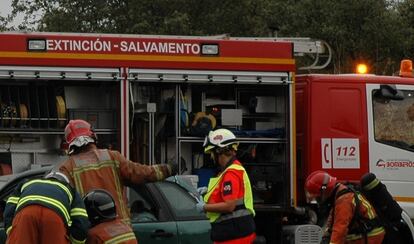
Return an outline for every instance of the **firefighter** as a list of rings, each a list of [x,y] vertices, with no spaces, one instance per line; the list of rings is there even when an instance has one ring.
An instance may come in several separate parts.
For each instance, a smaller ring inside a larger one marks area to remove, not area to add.
[[[253,243],[256,236],[255,231],[253,200],[251,187],[248,175],[242,165],[236,158],[236,154],[238,143],[234,134],[230,131],[226,129],[219,129],[211,131],[205,139],[203,147],[205,152],[211,155],[214,161],[218,164],[220,171],[217,177],[211,178],[204,198],[199,201],[196,206],[200,212],[206,212],[212,227],[211,234],[211,238],[215,243],[220,244],[228,243],[235,244],[242,244]]]
[[[116,219],[116,208],[115,203],[111,195],[106,191],[101,189],[97,189],[86,194],[83,199],[92,227],[89,231],[86,243],[89,244],[115,243],[132,244],[136,244],[137,242],[134,234],[130,226],[124,224],[118,219]]]
[[[323,171],[315,171],[308,176],[305,183],[305,191],[308,202],[315,201],[319,204],[325,204],[331,207],[326,225],[325,236],[329,241],[330,244],[352,243],[357,244],[381,244],[385,234],[385,231],[371,203],[361,194],[350,187],[338,182],[336,178]]]
[[[124,194],[124,185],[133,185],[162,180],[167,177],[176,173],[177,165],[159,165],[149,166],[133,162],[128,160],[117,151],[97,148],[96,143],[97,138],[89,123],[83,120],[70,120],[65,129],[65,138],[69,148],[68,149],[69,158],[59,166],[60,171],[69,177],[71,182],[79,192],[83,196],[90,191],[96,189],[104,189],[109,192],[114,199],[117,213],[117,219],[121,220],[125,225],[130,225],[130,218]]]
[[[69,184],[68,178],[63,174],[59,172],[51,172],[42,179],[34,179],[24,182],[17,186],[14,193],[8,198],[5,209],[4,216],[4,224],[6,231],[8,244],[19,243],[44,244],[85,243],[88,229],[90,225],[83,201],[80,196]]]

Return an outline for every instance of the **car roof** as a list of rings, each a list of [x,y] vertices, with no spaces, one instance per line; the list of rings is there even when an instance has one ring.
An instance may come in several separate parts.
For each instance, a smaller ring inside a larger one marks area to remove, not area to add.
[[[28,170],[20,173],[9,175],[0,176],[0,191],[1,191],[8,186],[8,185],[13,184],[17,181],[21,181],[19,180],[23,178],[28,178],[36,176],[42,175],[51,170],[54,166],[46,166],[44,167],[33,169]]]

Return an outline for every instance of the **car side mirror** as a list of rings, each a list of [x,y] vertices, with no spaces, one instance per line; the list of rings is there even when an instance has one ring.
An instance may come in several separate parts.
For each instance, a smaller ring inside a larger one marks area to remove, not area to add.
[[[402,91],[398,90],[396,87],[396,85],[384,84],[386,85],[380,85],[380,87],[379,94],[375,94],[378,96],[378,95],[382,97],[383,98],[393,100],[402,100],[404,99],[404,95]]]

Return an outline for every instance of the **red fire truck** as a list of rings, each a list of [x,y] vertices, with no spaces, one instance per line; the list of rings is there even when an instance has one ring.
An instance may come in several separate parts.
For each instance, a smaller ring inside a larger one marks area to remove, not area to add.
[[[321,229],[315,225],[306,224],[308,218],[302,191],[304,178],[313,170],[324,169],[344,180],[358,180],[364,172],[372,171],[387,184],[393,194],[410,209],[414,194],[410,184],[414,138],[414,132],[411,128],[411,103],[414,78],[382,77],[370,75],[306,75],[296,77],[296,56],[312,54],[316,62],[303,69],[323,68],[330,60],[319,66],[318,61],[324,51],[323,42],[304,39],[198,37],[42,33],[0,33],[0,163],[3,174],[16,173],[40,166],[59,163],[66,157],[62,130],[69,119],[85,119],[92,124],[99,138],[99,146],[116,149],[133,161],[151,164],[174,161],[179,162],[181,174],[198,175],[196,185],[205,186],[214,169],[214,162],[203,154],[202,145],[207,128],[228,128],[236,134],[240,141],[238,156],[249,173],[252,185],[256,212],[257,233],[269,243],[280,243],[282,239],[299,240],[315,243],[320,239]]]

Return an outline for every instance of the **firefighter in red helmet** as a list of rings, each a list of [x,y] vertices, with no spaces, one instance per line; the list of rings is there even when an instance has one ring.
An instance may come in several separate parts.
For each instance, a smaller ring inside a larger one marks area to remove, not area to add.
[[[381,244],[385,234],[385,231],[371,203],[361,194],[350,187],[338,182],[336,178],[323,171],[315,171],[308,176],[305,183],[305,192],[308,202],[316,201],[319,204],[327,204],[331,207],[326,225],[325,238],[328,238],[330,244],[341,244],[345,243],[366,244]]]
[[[158,164],[151,166],[133,162],[128,160],[117,151],[105,149],[98,149],[96,145],[97,138],[89,123],[83,120],[70,120],[65,129],[65,138],[69,147],[68,150],[69,158],[60,165],[59,170],[67,176],[75,187],[82,197],[92,190],[97,189],[103,189],[109,192],[114,199],[117,213],[117,219],[126,225],[130,225],[130,218],[124,194],[124,185],[133,185],[162,180],[167,177],[176,173],[177,165]]]

